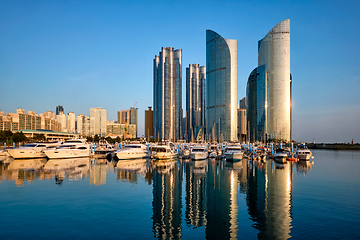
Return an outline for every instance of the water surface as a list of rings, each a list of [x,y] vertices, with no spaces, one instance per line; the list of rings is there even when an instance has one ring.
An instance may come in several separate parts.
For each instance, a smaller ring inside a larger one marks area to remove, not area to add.
[[[230,163],[223,160],[185,161],[154,161],[141,159],[134,161],[114,161],[100,160],[92,161],[88,158],[55,160],[38,159],[24,160],[6,160],[0,164],[0,239],[36,238],[41,239],[62,239],[66,238],[87,239],[142,239],[165,238],[200,239],[227,239],[231,238],[250,239],[360,239],[360,176],[358,172],[360,168],[360,151],[343,151],[313,150],[315,158],[312,162],[289,162],[283,165],[279,165],[270,160],[265,163],[243,160],[237,163]]]

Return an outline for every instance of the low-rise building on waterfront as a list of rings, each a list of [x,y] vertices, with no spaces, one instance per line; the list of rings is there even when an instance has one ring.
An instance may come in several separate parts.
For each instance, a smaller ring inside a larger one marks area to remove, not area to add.
[[[125,124],[121,124],[117,123],[114,121],[107,121],[106,128],[106,130],[107,136],[114,137],[118,137],[123,138],[125,133],[125,128],[127,128],[127,132],[130,136],[130,138],[136,138],[136,125],[134,124],[128,124],[130,125]]]

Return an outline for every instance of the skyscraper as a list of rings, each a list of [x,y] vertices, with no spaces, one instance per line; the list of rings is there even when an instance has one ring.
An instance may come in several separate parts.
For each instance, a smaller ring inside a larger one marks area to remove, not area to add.
[[[186,68],[186,127],[186,132],[185,137],[188,139],[196,138],[200,130],[201,129],[205,130],[205,125],[206,95],[206,66],[199,67],[199,64],[190,64],[188,68]]]
[[[98,108],[90,108],[90,136],[98,135],[99,136],[106,136],[106,131],[107,115],[107,111],[106,109]]]
[[[237,74],[237,40],[225,39],[215,32],[211,30],[206,30],[206,66],[207,70],[206,75],[206,129],[209,138],[215,140],[237,140]]]
[[[59,105],[57,106],[56,107],[56,115],[59,115],[61,111],[62,112],[64,113],[64,109],[63,106]]]
[[[286,19],[278,24],[268,32],[266,36],[258,42],[258,67],[253,70],[249,77],[247,85],[247,95],[248,125],[251,141],[273,138],[281,139],[287,141],[291,141],[291,86],[290,63],[290,19]]]
[[[154,137],[170,140],[182,139],[182,126],[181,122],[182,118],[182,49],[173,50],[175,49],[172,47],[162,47],[161,53],[155,56],[154,63],[154,89],[153,100],[154,110],[153,114],[154,120],[153,122],[154,126]]]

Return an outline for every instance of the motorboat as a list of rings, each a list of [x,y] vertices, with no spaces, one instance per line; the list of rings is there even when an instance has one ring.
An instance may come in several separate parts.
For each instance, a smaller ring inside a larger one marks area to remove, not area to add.
[[[146,146],[143,144],[138,144],[132,143],[134,144],[128,144],[124,146],[125,147],[116,151],[115,152],[115,156],[119,159],[121,160],[126,159],[136,159],[147,158],[151,156],[151,153],[147,146]]]
[[[206,150],[205,146],[201,145],[196,145],[198,146],[193,146],[190,151],[190,158],[193,160],[203,160],[207,158],[208,154]]]
[[[53,149],[49,149],[43,150],[47,158],[52,159],[74,158],[77,157],[89,157],[90,155],[90,146],[87,144],[86,139],[69,139],[64,143],[58,147],[57,147]]]
[[[209,152],[208,155],[210,158],[215,158],[222,153],[221,152],[220,150],[219,152],[218,145],[216,144],[211,144],[208,151]]]
[[[228,146],[225,151],[225,156],[226,160],[233,161],[241,160],[243,156],[244,152],[242,150],[240,145],[234,144],[232,144]]]
[[[279,148],[275,151],[277,152],[273,155],[273,157],[276,162],[285,163],[286,163],[288,155],[288,153],[285,149]]]
[[[35,143],[30,143],[22,147],[7,149],[7,151],[12,158],[17,159],[40,158],[45,158],[46,156],[43,150],[51,149],[55,149],[57,147],[61,145],[61,142],[33,142]]]
[[[154,156],[157,159],[170,159],[175,158],[177,157],[177,153],[168,145],[158,145],[156,149],[156,152]]]
[[[308,161],[312,158],[313,158],[312,153],[307,147],[305,144],[299,144],[297,147],[295,154],[295,155],[299,160]]]

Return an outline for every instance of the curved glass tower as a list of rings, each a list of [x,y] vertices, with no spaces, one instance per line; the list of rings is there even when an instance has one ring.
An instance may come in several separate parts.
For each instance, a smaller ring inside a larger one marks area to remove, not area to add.
[[[291,141],[291,95],[290,56],[290,19],[286,19],[278,24],[268,32],[266,36],[258,42],[258,67],[250,74],[247,86],[248,108],[248,127],[251,141],[262,140],[265,138],[272,138],[281,139],[287,141]]]
[[[208,139],[215,140],[237,140],[237,40],[225,39],[215,32],[211,30],[207,30],[206,33],[206,111],[206,128]]]

